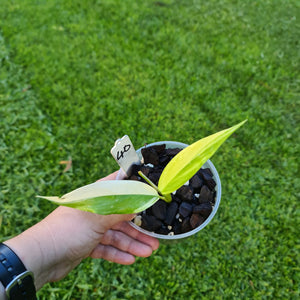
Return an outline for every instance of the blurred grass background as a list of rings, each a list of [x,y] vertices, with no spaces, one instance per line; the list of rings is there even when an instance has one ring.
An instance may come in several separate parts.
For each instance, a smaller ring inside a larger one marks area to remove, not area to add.
[[[86,260],[62,281],[46,285],[38,294],[40,299],[214,299],[299,299],[299,82],[299,58],[300,7],[298,1],[270,0],[261,1],[239,0],[205,1],[171,0],[157,1],[123,0],[91,1],[1,0],[0,11],[0,198],[1,240],[11,237],[37,222],[54,209],[54,205],[35,198],[37,194],[60,195],[97,179],[117,169],[116,164],[109,152],[116,139],[128,133],[136,147],[159,140],[171,140],[189,143],[248,118],[248,122],[222,146],[212,159],[221,177],[223,193],[221,205],[215,219],[196,236],[173,245],[162,245],[154,255],[146,259],[138,259],[133,266],[120,266],[104,261]],[[58,163],[70,157],[73,162],[71,170],[63,172],[65,166]]]

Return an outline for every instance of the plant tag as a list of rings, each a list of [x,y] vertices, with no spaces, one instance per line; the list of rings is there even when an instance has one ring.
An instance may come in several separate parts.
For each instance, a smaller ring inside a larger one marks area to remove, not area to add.
[[[120,139],[118,139],[115,143],[114,147],[111,149],[111,153],[114,158],[121,168],[126,174],[128,176],[130,172],[130,169],[133,164],[140,164],[140,160],[129,137],[127,134]]]

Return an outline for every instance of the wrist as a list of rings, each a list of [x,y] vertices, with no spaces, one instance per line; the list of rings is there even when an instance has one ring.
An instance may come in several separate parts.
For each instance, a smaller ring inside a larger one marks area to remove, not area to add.
[[[2,284],[1,298],[5,298],[6,295],[8,299],[23,300],[31,300],[36,299],[36,290],[34,282],[34,276],[32,272],[28,270],[20,259],[20,257],[7,245],[3,243],[0,243],[0,280]],[[3,288],[5,292],[3,295]]]

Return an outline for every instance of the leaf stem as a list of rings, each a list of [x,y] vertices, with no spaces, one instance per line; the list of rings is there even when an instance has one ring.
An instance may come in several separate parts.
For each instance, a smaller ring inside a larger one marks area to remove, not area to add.
[[[171,202],[172,201],[171,194],[166,195],[162,195],[162,194],[159,190],[157,186],[157,185],[154,184],[142,171],[138,171],[138,174],[152,187],[158,192],[159,197],[163,200],[167,202]]]
[[[142,171],[138,171],[138,174],[151,186],[157,191],[159,192],[158,187],[145,175]]]

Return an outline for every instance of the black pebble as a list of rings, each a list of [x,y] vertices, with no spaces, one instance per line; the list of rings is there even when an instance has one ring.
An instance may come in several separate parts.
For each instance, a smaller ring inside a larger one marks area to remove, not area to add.
[[[154,231],[161,227],[162,226],[162,222],[155,217],[150,215],[143,215],[142,218],[142,228],[146,229],[150,231]]]
[[[193,191],[191,187],[186,185],[183,185],[183,186],[179,188],[176,192],[176,196],[180,198],[184,201],[188,201],[189,202],[193,201]]]
[[[206,169],[200,169],[200,170],[197,174],[204,180],[206,185],[212,190],[215,188],[216,184],[216,183],[213,178],[213,174],[209,168],[204,168]]]
[[[164,220],[166,216],[167,207],[167,203],[163,200],[158,200],[152,207],[152,214],[157,218],[161,220]]]
[[[182,202],[180,206],[179,207],[179,214],[184,218],[188,217],[192,212],[193,208],[194,207],[190,204],[186,202]]]
[[[140,177],[136,175],[132,175],[128,178],[129,180],[140,181]]]
[[[170,160],[170,158],[166,155],[162,156],[160,156],[159,161],[160,165],[162,165],[164,167],[167,165]]]
[[[168,148],[170,149],[166,149],[166,153],[168,156],[173,157],[179,153],[182,149],[176,148]]]
[[[149,173],[150,172],[152,168],[146,166],[142,166],[140,170],[146,177],[148,177]]]
[[[203,203],[212,201],[213,197],[213,193],[210,190],[205,184],[201,189],[199,197],[199,203]]]
[[[157,185],[161,174],[163,172],[160,170],[156,170],[148,174],[148,178],[155,184]]]
[[[191,218],[190,219],[190,224],[193,229],[199,226],[205,221],[204,217],[198,214],[192,214]]]
[[[141,165],[133,164],[130,168],[128,174],[130,178],[132,175],[136,175],[136,176],[138,175],[138,171],[140,171],[142,167]]]
[[[182,201],[180,198],[175,195],[171,194],[172,200],[173,201],[175,201],[180,204]]]
[[[212,206],[210,202],[205,202],[207,203],[202,203],[198,205],[193,208],[193,213],[201,214],[205,219],[209,216],[212,210]]]
[[[158,234],[166,235],[170,232],[166,226],[162,225],[162,227],[160,227],[157,231]]]
[[[206,184],[210,189],[211,190],[213,191],[216,185],[216,181],[215,183],[214,179],[209,179],[211,180],[206,181]]]
[[[168,207],[167,210],[166,216],[165,220],[164,220],[166,224],[171,225],[173,224],[171,223],[173,223],[176,216],[178,210],[178,206],[177,202],[171,202]]]
[[[200,175],[196,174],[190,179],[189,184],[194,190],[198,190],[199,188],[199,192],[200,190],[203,185],[203,180],[198,176]]]
[[[163,153],[165,151],[166,145],[167,144],[163,144],[159,145],[155,145],[148,148],[152,148],[156,152],[159,154]]]
[[[208,180],[213,177],[213,173],[212,172],[209,168],[205,168],[203,169],[201,168],[198,172],[198,173],[200,176],[201,177],[205,180]]]
[[[142,148],[141,152],[144,159],[144,163],[147,164],[149,163],[153,165],[158,165],[159,163],[159,156],[157,152],[151,147],[147,148],[146,146],[146,148]]]
[[[181,228],[183,233],[190,231],[192,228],[190,224],[190,218],[188,217],[184,219],[182,223],[182,227]]]
[[[173,227],[171,231],[175,232],[174,233],[174,234],[178,234],[182,233],[182,223],[177,220],[175,220]]]

